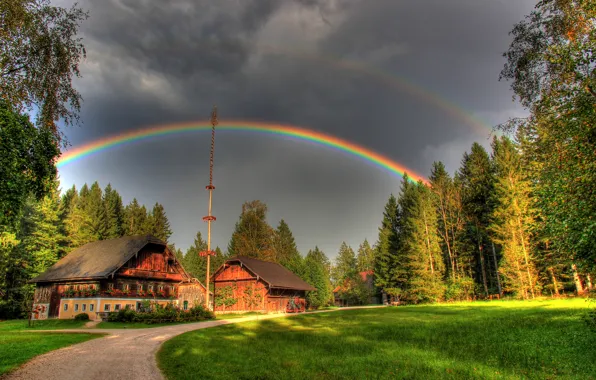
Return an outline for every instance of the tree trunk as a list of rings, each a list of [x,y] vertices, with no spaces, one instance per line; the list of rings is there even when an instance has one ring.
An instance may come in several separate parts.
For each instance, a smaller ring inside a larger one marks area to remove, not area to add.
[[[423,211],[423,216],[426,234],[426,236],[427,248],[430,262],[431,274],[434,274],[434,267],[432,254],[430,244],[430,240],[428,226],[426,220],[426,215]]]
[[[529,261],[528,254],[525,243],[524,234],[522,227],[521,219],[518,216],[518,225],[520,229],[520,238],[522,246],[522,251],[523,251],[527,274],[532,298],[535,298],[534,287],[534,286],[530,272],[530,266]]]
[[[502,286],[501,286],[499,270],[498,265],[494,243],[494,242],[491,241],[493,259],[495,267],[495,271],[497,282],[499,295],[502,296]]]
[[[479,244],[479,251],[481,267],[483,284],[486,297],[487,295],[488,297],[488,289],[486,272],[484,258],[482,245]]]
[[[575,284],[578,295],[579,294],[583,293],[584,291],[582,284],[581,285],[581,280],[577,271],[577,269],[576,264],[572,264],[573,277]]]
[[[554,290],[557,297],[560,295],[558,289],[558,283],[555,276],[553,268],[551,268],[553,267],[549,268],[550,274],[551,272],[551,277],[553,282]]]
[[[590,274],[587,274],[586,277],[586,283],[589,291],[590,289],[590,292],[593,288],[592,281],[591,283],[591,278]]]

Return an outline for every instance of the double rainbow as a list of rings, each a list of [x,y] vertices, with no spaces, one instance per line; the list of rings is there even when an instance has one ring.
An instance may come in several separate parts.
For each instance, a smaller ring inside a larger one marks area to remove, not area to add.
[[[310,142],[350,154],[385,170],[403,177],[406,172],[412,181],[420,181],[427,183],[426,179],[421,175],[401,164],[367,148],[337,137],[316,131],[295,126],[245,121],[229,121],[221,121],[216,130],[242,131],[290,137],[300,140]],[[192,132],[207,131],[211,129],[210,121],[195,122],[172,124],[149,127],[102,138],[67,151],[57,160],[57,167],[61,168],[70,163],[109,149],[136,142],[168,135],[172,135]]]

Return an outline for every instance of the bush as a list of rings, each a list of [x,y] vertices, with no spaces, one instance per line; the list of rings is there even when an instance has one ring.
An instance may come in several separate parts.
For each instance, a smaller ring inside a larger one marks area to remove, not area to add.
[[[182,310],[171,303],[164,306],[156,303],[144,307],[142,312],[137,312],[131,309],[122,309],[116,313],[110,313],[108,316],[108,322],[139,322],[148,324],[170,322],[186,322],[201,321],[215,318],[214,313],[206,309],[201,305],[196,306],[187,311]]]
[[[81,321],[89,321],[89,315],[86,313],[79,313],[81,314],[77,314],[74,318],[74,320]]]

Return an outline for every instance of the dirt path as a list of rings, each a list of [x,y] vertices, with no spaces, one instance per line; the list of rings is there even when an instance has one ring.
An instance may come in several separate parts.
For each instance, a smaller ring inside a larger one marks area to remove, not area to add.
[[[38,356],[2,379],[42,379],[46,380],[95,379],[129,379],[164,380],[157,366],[156,353],[163,342],[175,336],[189,331],[234,323],[283,317],[288,315],[280,314],[278,315],[264,315],[225,320],[219,320],[144,329],[85,329],[59,330],[59,332],[87,332],[108,334],[108,336],[67,347]],[[337,310],[353,309],[355,307],[336,309]],[[313,313],[331,311],[331,310],[313,312]]]

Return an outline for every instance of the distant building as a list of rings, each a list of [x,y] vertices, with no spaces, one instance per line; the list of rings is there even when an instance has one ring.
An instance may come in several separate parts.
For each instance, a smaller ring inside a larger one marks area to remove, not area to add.
[[[362,281],[364,282],[370,293],[370,297],[365,304],[376,304],[380,303],[380,298],[376,291],[374,284],[374,271],[371,270],[367,271],[363,271],[358,273]],[[334,302],[335,306],[353,306],[348,304],[345,300],[341,298],[341,292],[344,286],[338,285],[333,291],[334,298]]]
[[[214,272],[213,278],[214,286],[214,309],[215,313],[256,311],[261,312],[301,312],[305,310],[305,297],[306,291],[313,291],[317,289],[307,283],[298,276],[279,264],[242,256],[238,256],[228,260]]]
[[[168,248],[166,243],[150,235],[122,237],[115,239],[92,242],[76,249],[64,257],[42,274],[29,282],[36,284],[33,309],[36,319],[54,318],[69,319],[80,313],[87,313],[91,319],[99,319],[103,315],[128,307],[137,310],[141,309],[144,301],[149,300],[164,304],[172,302],[182,308],[190,309],[195,305],[204,303],[205,286],[189,275]]]

